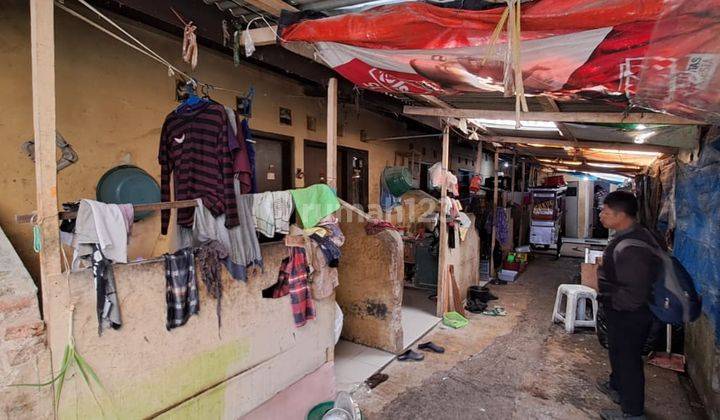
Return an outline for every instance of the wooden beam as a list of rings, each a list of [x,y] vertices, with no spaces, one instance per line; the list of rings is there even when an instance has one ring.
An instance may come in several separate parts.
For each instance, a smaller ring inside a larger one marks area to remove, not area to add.
[[[34,135],[35,143],[35,164],[37,220],[41,230],[42,248],[40,252],[40,265],[43,305],[46,309],[49,300],[47,283],[50,276],[61,273],[57,192],[56,135],[55,59],[54,20],[54,4],[52,0],[30,0],[32,87]],[[47,309],[43,314],[48,315]]]
[[[193,199],[194,200],[185,200],[168,202],[150,203],[133,205],[134,211],[135,213],[149,211],[154,211],[166,209],[174,209],[194,207],[197,205],[197,200]],[[25,214],[21,215],[16,215],[15,218],[16,223],[32,223],[33,219],[37,218],[36,214]],[[77,218],[77,211],[63,211],[58,213],[59,220],[65,220]]]
[[[546,111],[555,112],[561,112],[557,104],[553,98],[546,96],[542,95],[537,97],[540,104]],[[555,122],[558,129],[565,139],[577,141],[577,139],[565,124],[561,122]]]
[[[678,154],[678,149],[674,147],[648,144],[646,143],[641,144],[614,142],[606,142],[590,141],[586,140],[574,142],[569,140],[516,137],[503,136],[501,137],[493,137],[492,141],[500,143],[515,144],[534,144],[546,146],[564,147],[564,146],[581,148],[610,149],[625,151],[640,151],[661,153],[670,154]]]
[[[276,37],[277,27],[278,26],[274,25],[270,27],[266,26],[249,30],[249,33],[256,47],[259,46],[276,45]]]
[[[474,171],[476,175],[478,175],[482,174],[483,164],[483,141],[479,140],[477,147],[476,160],[475,158],[474,167]]]
[[[447,185],[445,181],[441,185],[440,210],[439,219],[438,217],[440,234],[439,241],[438,276],[437,301],[437,316],[441,318],[449,304],[447,300],[449,287],[449,280],[447,274],[447,270],[448,236],[446,219],[447,207],[446,203],[447,193]],[[449,170],[449,126],[446,122],[443,132],[442,152],[441,167],[443,172]]]
[[[514,203],[514,199],[516,174],[516,163],[517,153],[514,153],[513,155],[511,169],[511,199],[510,201]]]
[[[361,139],[361,141],[366,142],[379,142],[388,141],[407,140],[425,138],[443,137],[443,133],[435,133],[433,134],[413,135],[403,136],[389,137],[369,139],[364,139],[366,140]]]
[[[337,173],[336,171],[337,165],[337,100],[338,82],[336,78],[331,78],[328,83],[327,102],[327,126],[326,165],[326,182],[333,190],[337,190]]]
[[[298,9],[285,2],[281,0],[244,0],[244,2],[256,8],[264,11],[273,16],[279,17],[282,10],[287,10],[293,12],[298,12]]]
[[[491,237],[490,256],[490,271],[491,277],[496,277],[497,274],[495,269],[494,250],[497,232],[496,233],[498,200],[498,187],[499,179],[498,181],[499,163],[499,151],[496,149],[494,157],[494,167],[493,202],[492,225]]]
[[[525,193],[526,191],[526,162],[523,162],[522,164],[522,168],[521,177],[522,175],[521,184],[521,192]]]
[[[691,120],[659,113],[632,113],[628,114],[601,112],[530,112],[520,114],[520,119],[524,121],[540,121],[590,123],[632,123],[655,124],[696,125],[706,125],[706,122]],[[410,115],[420,115],[447,118],[474,118],[515,120],[516,116],[515,111],[502,111],[452,108],[448,109],[427,107],[404,106],[404,113]]]
[[[625,171],[621,169],[617,169],[599,168],[586,165],[576,165],[578,166],[555,164],[550,164],[542,163],[542,165],[546,167],[554,170],[559,173],[565,172],[563,171],[557,171],[558,168],[566,169],[571,171],[582,172],[590,172],[605,173],[630,177],[634,177],[637,172],[629,171]]]

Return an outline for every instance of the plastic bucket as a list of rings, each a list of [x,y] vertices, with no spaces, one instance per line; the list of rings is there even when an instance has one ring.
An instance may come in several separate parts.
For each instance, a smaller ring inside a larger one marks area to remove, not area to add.
[[[397,167],[387,167],[383,172],[382,177],[390,193],[396,197],[399,197],[412,188],[412,177],[410,172],[407,167],[395,166]]]

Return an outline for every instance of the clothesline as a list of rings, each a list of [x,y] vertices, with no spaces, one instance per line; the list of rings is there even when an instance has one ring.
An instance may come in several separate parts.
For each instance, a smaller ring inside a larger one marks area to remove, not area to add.
[[[198,205],[196,200],[182,200],[180,201],[164,202],[133,205],[134,211],[138,212],[159,210],[170,209],[174,209],[194,207]],[[33,218],[37,215],[34,213],[29,214],[17,215],[15,217],[16,223],[33,223]],[[59,220],[73,219],[77,217],[77,211],[62,211],[58,213]]]

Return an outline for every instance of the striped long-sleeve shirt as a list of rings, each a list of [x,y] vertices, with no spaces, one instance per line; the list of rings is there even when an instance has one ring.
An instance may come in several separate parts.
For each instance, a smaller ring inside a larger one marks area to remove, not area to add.
[[[173,173],[174,200],[202,199],[205,206],[215,216],[226,214],[226,227],[230,228],[238,225],[239,221],[233,183],[233,163],[227,140],[227,116],[223,106],[212,102],[198,104],[192,110],[169,113],[162,128],[158,159],[161,169],[161,198],[163,202],[171,201],[170,177]],[[194,208],[178,209],[177,223],[181,226],[192,227],[194,217]],[[170,216],[170,210],[161,210],[161,234],[167,233]]]

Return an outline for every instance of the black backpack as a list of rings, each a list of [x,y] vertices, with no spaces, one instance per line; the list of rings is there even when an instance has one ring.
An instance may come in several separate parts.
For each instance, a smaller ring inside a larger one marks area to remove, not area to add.
[[[650,309],[657,318],[664,323],[678,325],[694,321],[700,316],[702,307],[701,299],[695,288],[693,279],[677,258],[668,254],[656,243],[652,245],[636,239],[625,239],[620,241],[614,250],[613,257],[615,258],[620,251],[628,247],[642,247],[650,250],[661,259],[663,267],[660,278],[654,282],[652,300],[649,304]]]

